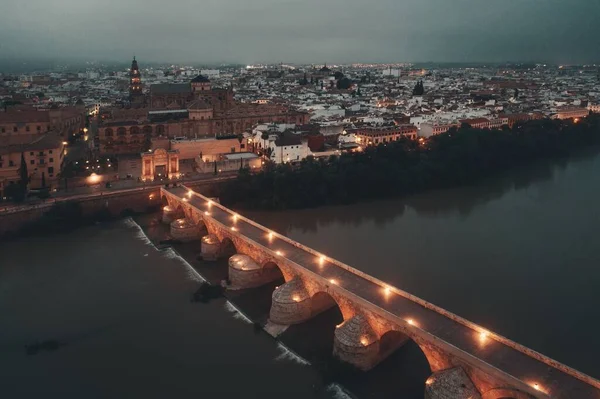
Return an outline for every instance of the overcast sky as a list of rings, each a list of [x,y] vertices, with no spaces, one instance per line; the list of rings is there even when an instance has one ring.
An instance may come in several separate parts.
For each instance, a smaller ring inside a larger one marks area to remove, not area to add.
[[[543,61],[561,63],[600,62],[600,0],[150,0],[0,0],[0,58],[20,57],[51,58],[62,57],[117,61],[129,60],[134,53],[140,61],[199,62],[292,62],[303,63],[437,61]]]

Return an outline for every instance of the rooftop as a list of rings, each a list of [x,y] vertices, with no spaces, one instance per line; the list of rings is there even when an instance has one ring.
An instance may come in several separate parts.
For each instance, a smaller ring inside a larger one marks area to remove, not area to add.
[[[190,84],[186,83],[181,84],[165,83],[159,84],[154,84],[150,86],[151,95],[176,94],[191,93],[191,88]]]

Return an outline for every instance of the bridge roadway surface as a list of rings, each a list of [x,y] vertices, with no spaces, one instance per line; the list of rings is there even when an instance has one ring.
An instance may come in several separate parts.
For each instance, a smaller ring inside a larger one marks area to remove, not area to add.
[[[321,267],[314,254],[275,237],[269,241],[266,226],[262,229],[238,217],[234,225],[232,217],[236,212],[213,205],[209,208],[206,199],[198,195],[188,196],[189,189],[180,186],[166,190],[190,204],[203,213],[209,209],[211,218],[228,227],[235,226],[237,233],[273,251],[281,251],[285,258],[310,271],[327,279],[334,279],[339,286],[388,312],[401,318],[414,320],[416,326],[443,341],[516,378],[529,384],[537,384],[553,398],[567,399],[600,399],[600,389],[593,386],[557,368],[553,367],[514,348],[490,338],[484,346],[479,339],[479,333],[475,330],[402,296],[394,294],[387,296],[383,294],[381,286],[337,265],[327,262]]]

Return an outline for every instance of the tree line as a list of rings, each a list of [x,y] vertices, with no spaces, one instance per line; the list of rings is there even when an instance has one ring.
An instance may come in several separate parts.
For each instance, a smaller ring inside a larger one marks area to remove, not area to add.
[[[498,173],[544,158],[564,157],[578,149],[600,144],[600,115],[592,114],[578,122],[544,119],[517,124],[511,129],[506,126],[499,130],[476,129],[466,125],[451,129],[446,133],[434,136],[422,142],[406,139],[366,148],[362,152],[348,153],[326,159],[309,157],[296,166],[267,164],[263,171],[252,173],[246,169],[241,169],[237,179],[225,185],[221,191],[221,201],[230,206],[251,209],[271,209],[304,208],[326,205],[345,204],[368,200],[397,197],[433,189],[448,188],[471,184]]]

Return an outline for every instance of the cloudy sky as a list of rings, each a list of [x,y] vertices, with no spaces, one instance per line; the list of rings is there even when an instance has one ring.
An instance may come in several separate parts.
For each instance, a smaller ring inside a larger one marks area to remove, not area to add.
[[[543,61],[561,63],[600,62],[600,0],[211,0],[0,0],[0,58],[52,58],[63,57],[112,61],[127,60],[135,53],[140,60],[182,62],[299,62],[313,63],[330,62],[473,61],[501,62],[508,61]]]

